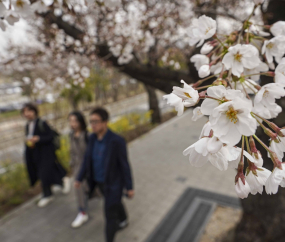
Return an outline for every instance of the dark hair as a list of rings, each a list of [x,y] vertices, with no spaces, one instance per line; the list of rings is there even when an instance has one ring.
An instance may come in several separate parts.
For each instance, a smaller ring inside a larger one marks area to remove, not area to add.
[[[21,110],[21,114],[23,114],[25,109],[27,109],[35,112],[35,115],[38,116],[38,112],[39,113],[37,105],[32,103],[28,103],[24,104]]]
[[[77,111],[75,111],[71,112],[68,116],[68,117],[73,116],[75,116],[80,125],[80,127],[82,131],[86,131],[87,127],[86,122],[84,116],[81,112]]]
[[[97,107],[93,109],[90,113],[90,115],[96,114],[100,116],[102,120],[103,122],[104,120],[104,122],[109,120],[109,114],[106,109],[105,109],[101,107]]]

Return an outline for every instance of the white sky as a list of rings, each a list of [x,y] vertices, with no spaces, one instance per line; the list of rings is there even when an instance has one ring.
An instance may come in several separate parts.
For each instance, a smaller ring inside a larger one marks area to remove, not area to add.
[[[0,30],[0,62],[1,60],[1,56],[8,56],[8,52],[6,51],[7,47],[12,46],[10,45],[18,46],[22,46],[22,47],[26,46],[28,47],[37,45],[37,41],[31,32],[28,31],[31,29],[26,22],[22,19],[20,21],[16,23],[12,26],[8,25],[5,31]]]

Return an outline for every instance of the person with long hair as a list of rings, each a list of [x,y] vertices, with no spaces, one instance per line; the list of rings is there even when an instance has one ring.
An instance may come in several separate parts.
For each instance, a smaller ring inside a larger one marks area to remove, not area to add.
[[[76,177],[78,173],[82,163],[84,159],[84,156],[88,141],[88,134],[87,127],[84,116],[81,112],[77,111],[73,111],[68,115],[71,131],[69,136],[70,140],[70,165],[72,176]],[[81,226],[88,221],[87,206],[87,196],[88,186],[86,182],[83,182],[82,186],[75,188],[75,193],[78,206],[78,214],[74,220],[71,225],[73,228],[77,228]]]
[[[54,133],[46,121],[40,119],[37,106],[32,103],[28,103],[23,106],[21,111],[22,115],[27,121],[27,123],[25,131],[26,135],[25,150],[25,159],[29,177],[31,186],[34,186],[37,180],[40,180],[42,185],[43,195],[38,204],[39,207],[44,207],[48,205],[53,199],[51,187],[53,185],[57,185],[64,186],[63,179],[66,174],[65,170],[58,161],[55,153],[56,149],[54,142]]]

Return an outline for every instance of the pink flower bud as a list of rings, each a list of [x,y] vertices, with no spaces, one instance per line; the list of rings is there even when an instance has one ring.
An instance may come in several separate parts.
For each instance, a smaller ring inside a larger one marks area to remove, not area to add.
[[[203,91],[199,93],[199,98],[200,98],[204,99],[206,94],[206,91]]]
[[[269,153],[272,161],[273,161],[274,167],[276,167],[282,170],[283,169],[282,167],[282,163],[277,156],[278,155],[274,152],[271,152]]]
[[[249,141],[250,148],[252,153],[257,153],[258,151],[256,147],[255,142],[252,136],[250,136]]]
[[[266,128],[262,128],[264,129],[264,133],[270,137],[271,139],[275,141],[276,140],[278,135],[270,130],[271,129]]]
[[[279,135],[277,136],[284,137],[285,137],[285,135],[282,133],[281,128],[280,128],[275,124],[273,122],[269,122],[269,120],[267,123],[271,129],[272,129]]]

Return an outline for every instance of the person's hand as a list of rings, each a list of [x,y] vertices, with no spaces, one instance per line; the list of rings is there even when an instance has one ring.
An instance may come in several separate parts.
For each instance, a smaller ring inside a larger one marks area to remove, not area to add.
[[[34,136],[30,139],[28,140],[32,142],[34,143],[37,143],[40,139],[40,137],[38,136]]]
[[[79,188],[81,186],[81,182],[77,181],[74,182],[74,187],[77,188]]]
[[[127,193],[127,197],[131,199],[132,198],[133,198],[135,193],[134,190],[128,190]]]

